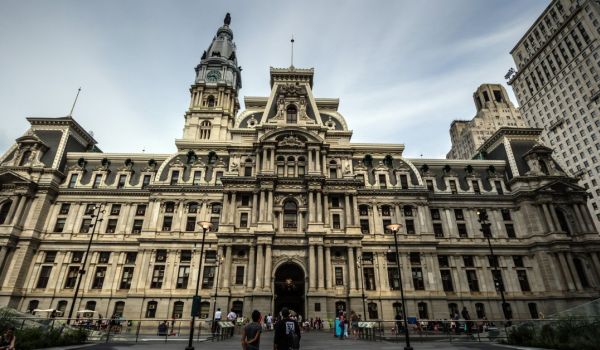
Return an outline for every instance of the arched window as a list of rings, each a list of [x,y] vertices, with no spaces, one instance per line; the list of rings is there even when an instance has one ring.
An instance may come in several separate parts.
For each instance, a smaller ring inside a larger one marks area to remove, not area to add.
[[[392,304],[393,309],[394,313],[394,316],[403,314],[402,313],[402,303],[398,302],[396,302]]]
[[[243,314],[243,301],[237,300],[232,302],[232,309],[238,316]]]
[[[418,308],[419,318],[422,319],[429,319],[428,312],[427,304],[424,302],[419,302],[418,304]]]
[[[29,159],[31,155],[32,152],[28,150],[23,153],[20,161],[19,166],[24,166],[29,164],[30,163]]]
[[[252,159],[248,158],[247,160],[246,158],[244,169],[244,176],[252,176],[252,167],[253,169],[252,163]]]
[[[578,258],[574,258],[573,260],[576,272],[580,280],[582,287],[586,288],[591,286],[590,285],[585,270],[584,265],[580,259]]]
[[[174,319],[178,319],[182,318],[183,314],[184,304],[184,302],[180,301],[175,301],[174,304],[172,314],[172,318]]]
[[[146,314],[146,318],[155,318],[156,316],[157,302],[155,301],[149,301],[147,304]]]
[[[482,319],[486,317],[484,304],[482,303],[476,303],[475,306],[477,319]]]
[[[119,301],[117,303],[116,301],[114,308],[112,317],[123,317],[124,310],[125,306],[125,302],[123,301]]]
[[[289,105],[286,112],[287,117],[286,119],[288,124],[293,124],[297,123],[297,108],[293,105]]]
[[[448,306],[449,313],[451,319],[456,313],[457,315],[459,311],[456,303],[449,303]]]
[[[331,160],[329,164],[329,170],[330,178],[335,179],[337,178],[337,164],[335,160]]]
[[[61,300],[57,303],[57,307],[56,308],[58,316],[60,317],[64,316],[67,306],[68,302],[65,300]]]
[[[29,313],[33,313],[33,310],[38,309],[39,303],[39,301],[37,300],[30,300],[28,304],[28,307],[26,311]]]
[[[209,317],[210,303],[205,301],[200,303],[200,318],[201,318],[205,319]]]
[[[284,207],[284,228],[287,229],[296,229],[297,227],[297,213],[298,209],[296,204],[295,202],[290,200],[290,201],[285,202]]]
[[[11,204],[12,206],[12,200],[11,202],[10,200],[3,203],[0,209],[0,224],[5,224],[8,218],[8,214],[10,210]]]
[[[207,101],[207,106],[210,107],[215,107],[216,103],[215,97],[213,95],[209,95],[211,96],[208,96]]]
[[[378,319],[378,308],[376,303],[370,302],[372,303],[368,303],[367,307],[368,309],[368,313],[369,319]]]
[[[206,120],[202,122],[200,126],[200,139],[210,139],[211,129],[211,122]]]
[[[96,305],[96,301],[87,301],[85,305],[85,310],[88,310],[95,311]]]

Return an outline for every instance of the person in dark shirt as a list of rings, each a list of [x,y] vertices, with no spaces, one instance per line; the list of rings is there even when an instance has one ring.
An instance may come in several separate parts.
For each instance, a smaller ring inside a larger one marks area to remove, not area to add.
[[[251,316],[252,322],[244,327],[242,337],[242,347],[247,350],[259,350],[260,338],[262,330],[262,327],[260,323],[261,314],[258,310],[254,310]]]
[[[301,337],[300,328],[297,322],[289,317],[290,313],[286,307],[281,310],[282,319],[277,322],[274,327],[274,345],[273,350],[288,350],[292,349],[293,344],[290,343],[290,335],[292,332],[297,334],[298,340]]]

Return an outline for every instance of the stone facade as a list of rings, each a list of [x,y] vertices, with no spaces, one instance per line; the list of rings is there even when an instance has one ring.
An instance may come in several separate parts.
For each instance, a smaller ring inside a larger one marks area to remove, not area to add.
[[[499,84],[483,84],[473,93],[473,97],[477,112],[474,118],[468,121],[464,120],[454,120],[451,125],[450,132],[452,147],[445,158],[449,159],[470,159],[474,157],[478,148],[495,132],[502,127],[527,127],[520,114],[519,110],[512,104],[503,86]]]
[[[519,102],[521,113],[530,127],[543,128],[542,142],[555,150],[554,156],[564,169],[580,179],[580,183],[590,194],[588,205],[595,221],[596,228],[600,228],[600,103],[600,12],[600,3],[597,1],[553,0],[516,45],[511,52],[517,67],[517,72],[511,70],[507,76]]]
[[[552,160],[549,149],[537,144],[541,129],[499,129],[480,149],[488,156],[479,160],[410,159],[403,156],[404,144],[351,144],[352,132],[338,109],[338,99],[313,97],[313,69],[271,68],[269,97],[245,97],[245,111],[239,111],[238,94],[242,84],[229,22],[222,26],[197,67],[182,138],[176,141],[176,154],[103,153],[95,146],[96,141],[70,117],[29,119],[31,127],[0,159],[0,303],[24,311],[42,307],[68,310],[82,264],[86,271],[75,309],[93,309],[105,316],[122,313],[125,318],[169,319],[189,316],[199,269],[203,317],[207,317],[215,306],[248,315],[253,308],[272,313],[287,305],[307,317],[332,318],[339,309],[354,310],[370,319],[393,319],[400,300],[399,259],[409,315],[424,318],[449,318],[449,308],[468,307],[472,315],[501,318],[499,296],[495,286],[503,284],[514,317],[525,318],[554,312],[596,297],[600,282],[600,241],[585,203],[587,193]],[[500,276],[493,277],[487,241],[480,230],[477,211],[486,210],[492,224],[489,232],[499,262]],[[394,235],[385,229],[390,222],[404,225],[398,235],[400,256],[394,254]],[[197,221],[210,221],[214,228],[205,235],[204,261],[200,261],[202,233]],[[90,235],[94,234],[89,258],[85,254]]]

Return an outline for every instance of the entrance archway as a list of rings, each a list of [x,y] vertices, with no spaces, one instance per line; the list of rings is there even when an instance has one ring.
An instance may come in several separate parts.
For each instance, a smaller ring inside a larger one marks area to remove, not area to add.
[[[300,266],[295,263],[289,262],[278,267],[275,273],[274,286],[274,309],[275,315],[278,315],[282,308],[285,307],[305,317],[305,277],[304,272]]]

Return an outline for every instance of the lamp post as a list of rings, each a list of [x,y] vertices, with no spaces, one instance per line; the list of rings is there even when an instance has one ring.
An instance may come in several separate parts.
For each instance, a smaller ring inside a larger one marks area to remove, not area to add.
[[[405,337],[406,345],[403,350],[414,350],[410,345],[409,326],[408,328],[407,316],[406,312],[404,292],[403,288],[402,275],[400,263],[400,257],[398,249],[398,243],[397,234],[399,230],[402,226],[401,224],[391,224],[386,226],[386,228],[393,232],[395,244],[396,257],[397,261],[399,281],[400,285],[401,296],[403,317],[405,324]]]
[[[364,272],[362,269],[363,266],[362,261],[362,256],[358,256],[360,257],[357,257],[357,262],[356,262],[358,267],[361,271],[361,289],[362,293],[363,311],[364,319],[366,322],[367,316],[367,312],[365,295],[364,282]]]
[[[103,220],[100,216],[105,211],[101,209],[103,204],[98,204],[98,205],[94,207],[94,212],[90,215],[92,219],[96,218],[91,225],[91,233],[83,260],[81,269],[78,270],[78,274],[77,281],[70,308],[67,320],[67,324],[69,324],[73,315],[74,308],[79,291],[81,283],[86,272],[85,269],[86,264],[90,251],[97,223]]]
[[[215,299],[213,304],[212,313],[213,321],[211,329],[213,333],[216,328],[214,316],[215,314],[216,305],[217,301],[219,284],[219,279],[220,267],[223,260],[223,256],[219,255],[217,255],[217,271],[216,275],[215,294]],[[213,340],[214,338],[214,333],[213,335]]]
[[[198,267],[196,286],[195,294],[193,299],[191,319],[188,346],[184,349],[189,350],[194,350],[193,344],[193,337],[195,321],[195,317],[199,316],[200,306],[200,299],[199,292],[200,288],[201,270],[202,265],[203,261],[203,256],[205,240],[206,232],[209,231],[212,226],[211,222],[203,221],[197,222],[201,227],[203,231],[201,244],[200,259]]]
[[[494,273],[501,278],[501,274],[499,272],[497,259],[494,253],[490,238],[491,237],[491,233],[490,229],[491,223],[488,222],[488,213],[484,210],[478,210],[477,213],[478,217],[478,221],[481,225],[481,231],[486,238],[492,259]],[[508,321],[510,318],[508,314],[507,305],[505,300],[504,291],[504,284],[497,281],[495,283],[500,293],[502,302],[502,310],[504,318]]]

